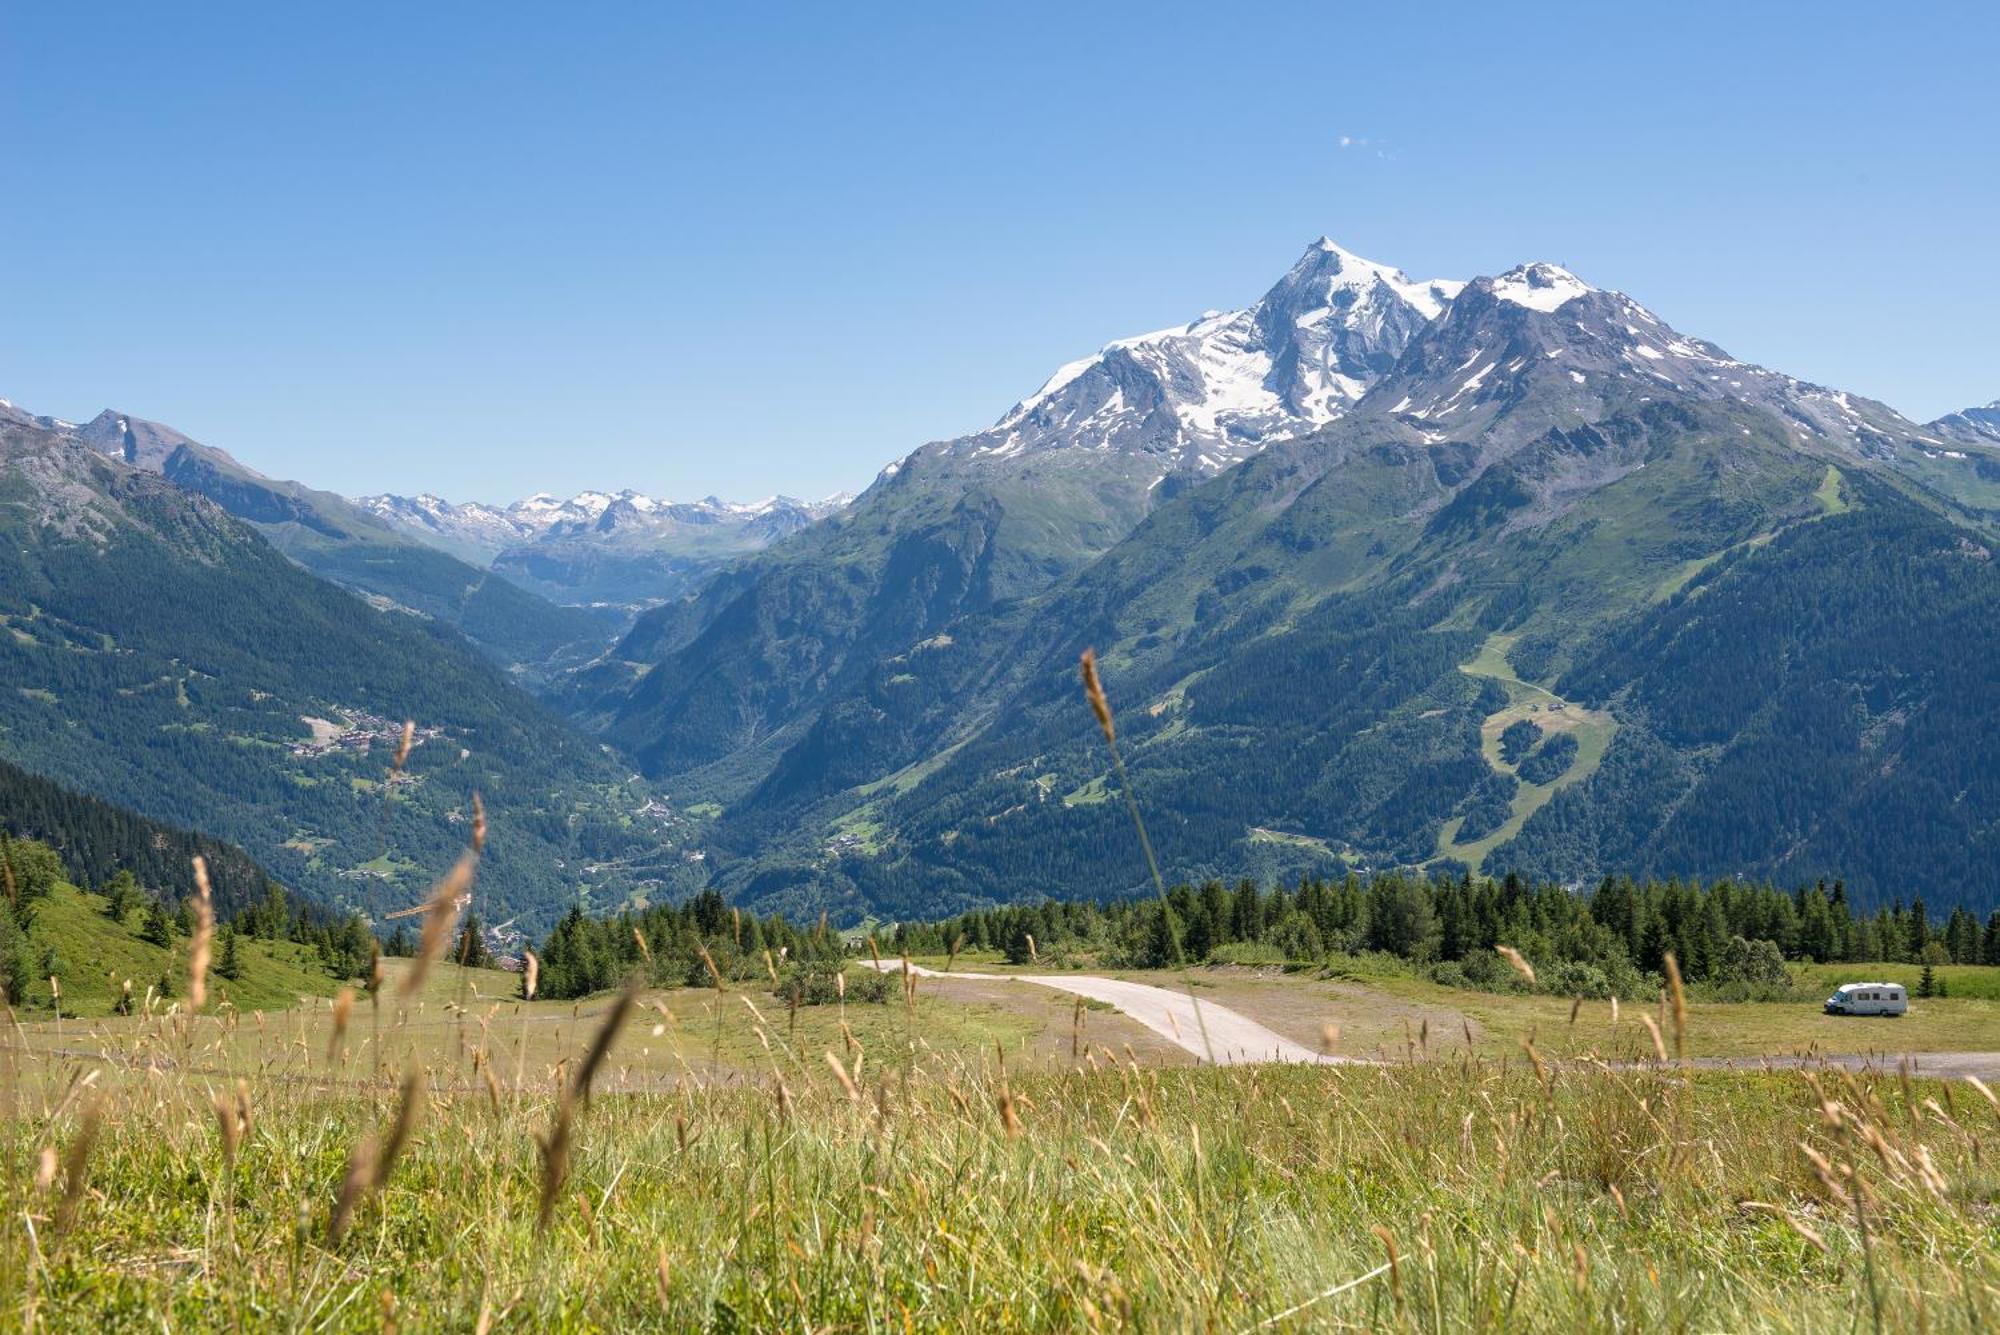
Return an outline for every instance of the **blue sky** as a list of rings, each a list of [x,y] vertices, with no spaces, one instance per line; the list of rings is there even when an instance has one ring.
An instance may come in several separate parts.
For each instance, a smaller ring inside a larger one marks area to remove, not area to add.
[[[1554,259],[1744,357],[1878,398],[1922,419],[2000,395],[2000,102],[1991,95],[1996,6],[1340,4],[1293,5],[735,6],[10,5],[0,20],[0,140],[8,175],[0,226],[0,396],[71,418],[109,406],[170,422],[266,471],[346,492],[434,490],[457,499],[626,486],[678,497],[854,490],[916,444],[984,426],[1062,363],[1117,337],[1253,301],[1319,233],[1421,277],[1492,273],[1529,258]]]

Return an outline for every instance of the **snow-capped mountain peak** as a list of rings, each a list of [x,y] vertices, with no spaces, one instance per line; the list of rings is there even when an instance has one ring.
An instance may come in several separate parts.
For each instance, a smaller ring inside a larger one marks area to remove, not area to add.
[[[1168,469],[1218,470],[1255,452],[1272,439],[1309,429],[1341,415],[1389,369],[1413,336],[1442,312],[1464,285],[1452,280],[1413,280],[1398,269],[1359,257],[1322,236],[1256,304],[1240,310],[1207,312],[1189,323],[1106,343],[1096,354],[1068,363],[988,430],[941,447],[970,458],[1008,457],[1055,448],[1109,449],[1153,455]]]
[[[1519,266],[1492,280],[1492,292],[1500,300],[1546,313],[1555,311],[1572,300],[1596,290],[1562,267],[1548,262],[1535,262]]]
[[[1593,287],[1559,265],[1537,262],[1474,281],[1413,341],[1395,368],[1376,383],[1361,411],[1387,413],[1419,428],[1430,441],[1477,439],[1493,450],[1554,427],[1592,421],[1668,394],[1709,401],[1732,401],[1769,410],[1796,445],[1887,458],[1902,450],[1938,444],[1937,438],[1878,403],[1735,359],[1713,343],[1682,334],[1623,293]]]
[[[1967,409],[1945,416],[1930,424],[1932,430],[1957,442],[2000,447],[2000,399],[1986,405]]]

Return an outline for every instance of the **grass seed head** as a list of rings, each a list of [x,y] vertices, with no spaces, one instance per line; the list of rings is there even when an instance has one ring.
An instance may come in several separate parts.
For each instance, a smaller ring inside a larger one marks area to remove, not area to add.
[[[420,990],[430,968],[441,956],[449,942],[461,910],[469,902],[478,860],[477,844],[483,841],[483,835],[476,835],[474,848],[461,855],[448,874],[436,884],[426,904],[419,946],[401,986],[402,995],[408,997]]]
[[[350,1155],[349,1165],[336,1199],[335,1207],[328,1226],[328,1244],[337,1246],[347,1232],[361,1200],[371,1183],[377,1158],[375,1142],[372,1137],[364,1137],[356,1142]]]
[[[1664,958],[1674,1031],[1676,1055],[1684,1055],[1687,1009],[1686,998],[1680,970],[1674,954],[1668,951]]]
[[[241,1127],[234,1102],[227,1094],[217,1093],[213,1101],[225,1165],[233,1165],[240,1141]]]
[[[58,1237],[66,1235],[73,1226],[82,1202],[87,1181],[89,1160],[101,1128],[104,1095],[98,1093],[85,1105],[79,1128],[63,1159],[63,1193],[56,1217],[55,1232]]]
[[[1098,671],[1094,648],[1087,648],[1080,657],[1080,670],[1084,690],[1091,709],[1108,744],[1115,744],[1115,730],[1112,713]]]
[[[1508,945],[1497,945],[1493,948],[1508,964],[1532,989],[1536,984],[1536,974],[1532,966],[1518,950]]]
[[[386,1183],[413,1131],[424,1100],[427,1079],[422,1068],[417,1068],[406,1076],[396,1119],[381,1147],[380,1156],[373,1175],[373,1185],[378,1189]]]
[[[1661,1062],[1665,1062],[1667,1058],[1666,1050],[1660,1028],[1652,1016],[1642,1011],[1638,1016],[1650,1036],[1656,1059]]]
[[[342,987],[335,998],[332,1007],[332,1030],[327,1049],[327,1060],[330,1065],[337,1056],[348,1025],[355,1000],[355,993],[353,987]]]
[[[413,744],[415,727],[414,720],[406,720],[402,730],[389,774],[389,786],[393,787],[408,760]]]
[[[612,1047],[618,1034],[634,1007],[640,988],[640,979],[634,975],[621,991],[611,1007],[574,1075],[573,1090],[587,1105],[596,1073]]]

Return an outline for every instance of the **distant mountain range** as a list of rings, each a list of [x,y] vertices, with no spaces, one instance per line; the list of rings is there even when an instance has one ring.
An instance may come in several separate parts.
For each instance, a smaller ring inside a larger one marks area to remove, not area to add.
[[[57,435],[207,498],[256,529],[271,544],[309,570],[359,594],[383,609],[396,609],[453,626],[503,665],[532,678],[596,654],[619,630],[621,619],[558,605],[398,531],[344,498],[295,482],[272,479],[170,427],[110,409],[81,424],[30,414],[0,399],[0,421]]]
[[[387,494],[359,498],[357,504],[395,529],[502,575],[521,587],[560,603],[645,607],[688,592],[723,563],[773,543],[842,508],[853,499],[846,492],[812,503],[777,495],[753,504],[728,503],[711,496],[696,502],[661,501],[627,489],[618,493],[584,492],[565,500],[544,493],[504,506],[449,502],[428,494],[410,498]]]
[[[926,916],[1007,898],[1132,892],[1142,876],[1106,757],[1075,693],[1076,654],[1099,649],[1137,790],[1170,876],[1289,876],[1405,865],[1521,872],[1581,883],[1606,873],[1844,879],[1860,903],[1913,895],[1992,908],[2000,799],[2000,403],[1918,425],[1878,402],[1747,363],[1549,262],[1465,281],[1414,280],[1321,239],[1253,305],[1114,343],[1063,367],[983,431],[914,449],[853,500],[665,503],[628,490],[489,506],[380,495],[354,502],[266,477],[165,427],[113,412],[78,426],[0,406],[0,513],[21,552],[0,653],[0,755],[161,818],[236,839],[286,881],[337,897],[394,863],[363,858],[368,752],[328,785],[314,769],[378,720],[413,714],[438,729],[426,763],[462,753],[522,827],[506,907],[544,919],[579,889],[599,905],[713,884],[744,903],[840,918]],[[447,764],[405,800],[408,846],[442,855],[464,778]],[[462,634],[569,718],[559,722],[463,649]],[[95,551],[133,556],[108,581]]]

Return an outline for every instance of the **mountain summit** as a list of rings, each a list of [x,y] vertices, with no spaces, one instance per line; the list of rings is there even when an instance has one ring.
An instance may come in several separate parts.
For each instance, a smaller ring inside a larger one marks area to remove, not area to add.
[[[1061,448],[1122,450],[1157,456],[1168,469],[1215,472],[1257,451],[1271,438],[1312,428],[1344,413],[1392,365],[1416,332],[1437,317],[1464,284],[1446,280],[1412,281],[1402,271],[1354,255],[1323,236],[1256,304],[1241,310],[1207,313],[1185,325],[1114,341],[1093,355],[1067,364],[989,430],[954,442],[949,448],[976,457],[1003,457]]]

